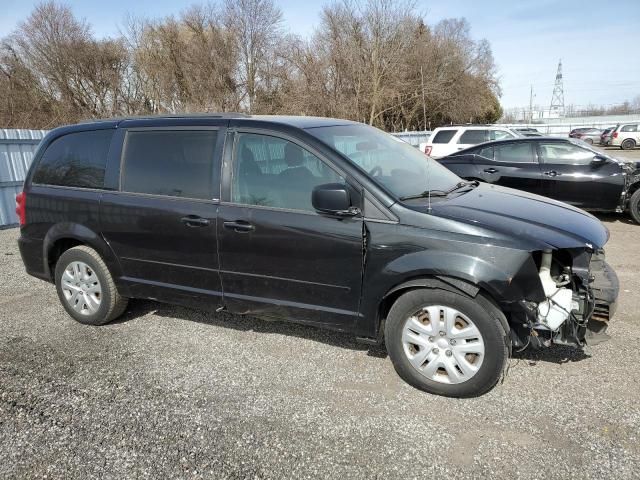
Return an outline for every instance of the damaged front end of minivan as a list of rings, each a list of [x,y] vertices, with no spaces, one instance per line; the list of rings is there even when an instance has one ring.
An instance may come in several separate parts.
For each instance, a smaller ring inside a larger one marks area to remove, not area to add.
[[[617,306],[618,280],[614,270],[605,262],[603,249],[595,250],[589,246],[580,248],[534,251],[532,257],[538,270],[539,285],[513,307],[510,320],[511,328],[510,334],[513,348],[518,351],[528,347],[541,348],[557,344],[581,348],[587,345],[594,345],[608,339],[606,332],[609,320],[613,317]]]

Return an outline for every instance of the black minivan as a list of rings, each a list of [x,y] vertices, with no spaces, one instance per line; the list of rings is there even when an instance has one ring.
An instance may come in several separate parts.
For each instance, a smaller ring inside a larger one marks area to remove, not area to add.
[[[283,318],[352,333],[363,343],[384,343],[397,372],[407,383],[429,392],[456,397],[481,395],[497,384],[512,350],[561,344],[579,348],[606,338],[604,331],[615,310],[618,287],[617,276],[603,259],[609,232],[596,218],[574,207],[542,197],[497,186],[464,181],[411,146],[375,128],[354,122],[327,118],[209,114],[96,121],[52,130],[42,141],[16,204],[21,226],[20,251],[28,274],[55,283],[61,303],[72,318],[86,324],[101,325],[123,314],[129,298],[142,298],[269,318]]]

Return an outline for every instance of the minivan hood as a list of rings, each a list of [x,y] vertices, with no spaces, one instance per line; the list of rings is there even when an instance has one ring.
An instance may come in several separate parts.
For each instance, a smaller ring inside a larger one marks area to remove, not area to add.
[[[535,243],[541,243],[553,248],[576,248],[588,246],[595,249],[602,248],[609,238],[609,233],[605,226],[591,214],[567,204],[544,197],[513,189],[481,183],[478,187],[466,193],[445,200],[432,203],[432,214],[471,224]]]

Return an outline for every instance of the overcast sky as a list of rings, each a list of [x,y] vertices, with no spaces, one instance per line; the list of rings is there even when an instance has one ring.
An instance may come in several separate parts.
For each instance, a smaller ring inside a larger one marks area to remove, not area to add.
[[[422,0],[415,3],[430,25],[444,18],[465,17],[470,21],[474,38],[487,38],[491,44],[498,68],[503,94],[500,102],[507,108],[528,105],[530,86],[534,88],[534,103],[549,107],[558,60],[563,61],[565,103],[578,105],[619,103],[640,95],[640,0],[593,1],[589,0],[480,0]],[[127,12],[137,16],[159,17],[178,13],[189,5],[197,2],[186,0],[113,0],[104,1],[66,0],[78,17],[83,17],[92,25],[94,33],[99,36],[116,35]],[[275,0],[283,11],[287,30],[305,36],[312,32],[317,24],[322,6],[331,0]],[[8,34],[26,17],[37,2],[28,0],[0,0],[0,37]]]

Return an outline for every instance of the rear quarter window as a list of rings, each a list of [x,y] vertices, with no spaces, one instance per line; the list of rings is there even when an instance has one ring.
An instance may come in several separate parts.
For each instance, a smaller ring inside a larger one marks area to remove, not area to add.
[[[48,185],[88,188],[103,188],[106,163],[109,147],[115,130],[103,130],[89,131],[70,133],[56,139],[48,146],[37,166],[32,179],[32,183]]]
[[[453,129],[449,129],[447,130],[441,130],[437,132],[433,139],[432,143],[436,143],[443,144],[449,143],[457,131],[457,130]]]
[[[634,125],[626,125],[621,128],[621,132],[636,132],[638,129],[638,125]]]

